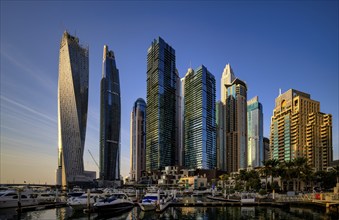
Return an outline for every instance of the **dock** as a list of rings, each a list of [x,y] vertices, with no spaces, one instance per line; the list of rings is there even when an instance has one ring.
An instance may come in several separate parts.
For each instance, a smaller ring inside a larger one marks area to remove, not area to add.
[[[161,204],[156,208],[156,212],[162,212],[167,209],[167,207],[171,205],[172,204],[172,200],[168,201],[166,203],[162,204]]]
[[[195,200],[187,199],[176,200],[171,199],[163,203],[158,205],[155,211],[159,213],[163,212],[169,207],[203,207],[238,206],[250,207],[259,206],[286,207],[295,206],[303,206],[318,207],[323,208],[326,212],[333,211],[339,214],[339,201],[337,200],[328,201],[324,200],[293,200],[289,199],[267,200],[263,200],[259,199],[252,202],[242,202],[238,199],[228,199],[220,196],[207,196],[208,201]],[[66,202],[54,202],[52,203],[42,204],[38,204],[29,206],[17,207],[17,212],[22,212],[35,211],[63,207],[67,206]],[[86,213],[91,213],[95,212],[92,206],[88,208],[83,210]],[[138,202],[134,202],[134,206],[139,206]]]
[[[35,211],[39,210],[50,209],[62,207],[66,207],[67,206],[66,202],[54,202],[56,203],[51,203],[41,204],[26,206],[16,208],[17,212],[22,212]]]

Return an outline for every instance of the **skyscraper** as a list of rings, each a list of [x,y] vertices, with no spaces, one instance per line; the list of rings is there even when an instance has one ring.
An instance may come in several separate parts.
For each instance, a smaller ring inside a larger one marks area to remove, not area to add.
[[[179,84],[178,88],[179,100],[176,101],[179,103],[178,105],[177,111],[178,115],[177,121],[178,127],[178,164],[179,166],[183,166],[184,164],[184,90],[185,82],[184,78],[181,78],[178,84]]]
[[[148,171],[161,169],[165,166],[172,166],[178,164],[177,131],[177,99],[177,85],[179,76],[177,74],[175,62],[175,50],[160,37],[154,40],[148,50],[147,61],[147,94],[146,125],[147,129],[146,140],[146,168]]]
[[[119,72],[116,66],[115,57],[113,51],[109,51],[108,46],[104,44],[103,55],[102,77],[101,82],[100,107],[100,179],[105,180],[112,181],[120,179],[120,137],[121,115],[121,104],[120,91]]]
[[[58,158],[57,181],[58,185],[66,186],[71,182],[81,181],[81,178],[84,174],[83,154],[85,141],[87,117],[88,105],[88,88],[89,68],[88,47],[82,47],[79,43],[79,39],[64,31],[61,41],[59,55],[59,68],[58,91]]]
[[[233,71],[230,65],[228,64],[227,64],[224,69],[221,80],[221,99],[217,110],[218,114],[218,141],[217,139],[218,149],[217,155],[218,163],[218,168],[224,171],[227,171],[227,159],[226,154],[227,156],[226,147],[226,98],[227,90],[225,85],[230,85],[233,81],[235,78]]]
[[[239,79],[235,77],[231,66],[227,64],[222,75],[222,83],[221,87],[222,95],[221,93],[223,108],[223,118],[221,118],[221,125],[224,130],[224,136],[221,140],[224,144],[220,143],[220,149],[225,148],[224,152],[226,153],[225,159],[222,163],[225,165],[226,171],[231,172],[236,172],[240,169],[247,168],[247,102],[247,87],[246,83]]]
[[[225,166],[223,162],[225,159],[226,153],[222,151],[223,149],[224,151],[225,147],[221,146],[221,138],[224,134],[223,133],[223,129],[222,131],[221,126],[222,120],[221,122],[222,114],[222,110],[223,105],[222,105],[221,101],[217,101],[216,104],[216,158],[217,168],[222,170],[226,170]]]
[[[259,101],[259,100],[258,96],[255,96],[255,97],[248,101],[247,104],[247,111],[248,133],[248,166],[254,168],[261,166],[262,166],[262,161],[264,160],[264,156],[263,133],[263,109],[262,105]]]
[[[142,172],[146,170],[146,112],[146,103],[142,98],[138,98],[134,104],[133,109],[131,113],[130,139],[130,169],[131,180],[138,183],[142,174]]]
[[[269,138],[265,137],[263,138],[264,152],[264,159],[262,160],[266,161],[270,159],[270,145],[269,147],[270,143]]]
[[[283,94],[280,94],[275,100],[275,107],[271,118],[270,137],[270,143],[271,157],[280,161],[289,161],[298,157],[306,157],[308,164],[315,168],[317,170],[326,170],[329,164],[332,160],[332,152],[333,148],[332,143],[332,116],[329,114],[320,113],[320,104],[318,101],[312,100],[310,95],[293,89],[291,89]]]
[[[216,111],[216,98],[215,77],[208,71],[206,67],[202,65],[195,70],[190,68],[185,76],[184,109],[185,144],[184,146],[185,166],[190,169],[216,169],[216,121],[215,117]]]

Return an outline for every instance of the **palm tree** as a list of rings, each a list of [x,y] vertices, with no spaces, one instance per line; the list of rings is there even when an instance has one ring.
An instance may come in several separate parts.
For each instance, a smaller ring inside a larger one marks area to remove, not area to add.
[[[265,176],[266,182],[266,192],[267,190],[267,178],[269,174],[271,177],[271,185],[273,182],[273,177],[275,177],[276,176],[278,172],[277,173],[277,168],[279,164],[279,160],[277,159],[268,159],[270,160],[263,161],[264,166],[263,168],[263,172]]]
[[[278,173],[277,170],[278,172],[278,167],[280,163],[278,159],[271,159],[271,186],[273,183],[273,177],[276,177]]]
[[[248,174],[246,170],[240,170],[239,175],[237,175],[236,180],[240,180],[241,185],[243,186],[246,191],[246,183],[248,179]]]
[[[337,166],[333,167],[336,177],[337,185],[339,182],[339,165],[335,165]]]
[[[267,186],[267,182],[268,176],[270,172],[270,160],[265,160],[267,161],[262,161],[263,165],[264,165],[261,170],[262,173],[265,177],[266,193],[268,189]]]
[[[307,164],[306,165],[304,168],[302,179],[302,180],[306,182],[307,189],[308,187],[310,182],[311,184],[311,189],[313,189],[313,183],[315,180],[315,173],[313,169]]]
[[[254,170],[249,170],[251,171],[248,171],[246,176],[247,178],[246,183],[246,187],[250,189],[248,190],[253,190],[258,191],[261,187],[260,181],[259,174],[258,172]]]
[[[225,189],[225,180],[227,184],[228,178],[229,180],[229,175],[228,174],[224,174],[220,176],[219,175],[220,180],[222,180],[223,187],[222,185],[223,189],[224,192]]]
[[[310,169],[307,165],[307,159],[304,157],[298,157],[294,159],[293,160],[294,165],[294,169],[297,179],[297,191],[300,191],[300,180],[303,175]]]
[[[284,161],[284,163],[280,164],[280,166],[281,176],[284,181],[287,181],[287,185],[286,190],[289,191],[290,189],[290,182],[292,179],[294,172],[294,162],[292,161]]]

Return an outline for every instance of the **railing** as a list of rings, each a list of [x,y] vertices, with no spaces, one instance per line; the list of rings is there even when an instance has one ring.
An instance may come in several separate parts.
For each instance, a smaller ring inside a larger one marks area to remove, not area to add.
[[[289,202],[308,201],[326,201],[339,202],[339,194],[335,193],[310,193],[308,194],[301,194],[292,196],[284,195],[279,195],[279,193],[276,197],[276,201],[279,202]]]

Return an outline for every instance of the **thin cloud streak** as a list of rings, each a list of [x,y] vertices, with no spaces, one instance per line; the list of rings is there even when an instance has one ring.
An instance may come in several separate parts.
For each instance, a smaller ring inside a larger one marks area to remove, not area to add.
[[[42,117],[52,122],[57,123],[57,120],[56,119],[44,114],[33,109],[27,106],[10,99],[2,95],[0,95],[0,99],[1,99],[14,105],[30,112]]]
[[[15,58],[9,54],[2,50],[1,51],[1,55],[11,62],[14,65],[22,70],[27,73],[37,81],[44,87],[50,92],[55,94],[56,90],[54,89],[56,85],[54,81],[48,78],[48,79],[40,77],[41,75],[45,75],[47,74],[42,74],[42,71],[37,70],[33,69],[28,65],[23,64],[23,58],[20,58],[20,61],[22,62],[18,62],[16,58]],[[53,85],[55,86],[50,86]]]
[[[44,131],[48,131],[48,132],[52,131],[56,131],[57,127],[57,124],[41,117],[31,113],[27,111],[23,111],[15,106],[13,105],[9,106],[3,107],[1,114],[1,126],[4,125],[17,129],[19,131],[26,127],[24,126],[26,125],[32,128],[37,128],[38,132]],[[20,124],[20,129],[19,127]]]

